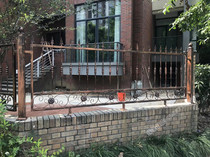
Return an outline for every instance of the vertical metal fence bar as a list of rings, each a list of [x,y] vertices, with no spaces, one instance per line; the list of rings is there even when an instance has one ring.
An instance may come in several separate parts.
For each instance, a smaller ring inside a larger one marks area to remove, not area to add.
[[[160,78],[159,76],[160,80],[159,83],[160,83],[159,87],[163,86],[162,85],[162,55],[160,55],[160,65],[159,72]],[[160,46],[160,52],[162,52],[162,48]]]
[[[88,54],[88,50],[86,50],[86,55],[87,53],[86,60],[86,65],[87,63],[86,68],[86,75],[87,79],[86,82],[87,80],[86,84],[86,88],[88,91],[89,79],[89,65]],[[87,43],[87,49],[89,47]]]
[[[9,72],[8,63],[6,63],[5,71],[6,73],[6,78],[7,84],[6,89],[8,93],[9,91],[9,79],[8,81],[9,76]]]
[[[71,89],[72,85],[71,87],[72,81],[72,50],[69,50],[69,54],[70,52],[69,57],[70,55],[69,59],[70,63],[69,70],[69,77],[70,77],[69,81],[70,85],[69,86],[71,92]]]
[[[53,92],[54,88],[54,50],[52,50],[52,59],[51,72],[51,89]]]
[[[192,56],[193,54],[192,59],[193,59],[192,64],[193,62],[192,69],[192,87],[191,85],[192,91],[191,89],[192,93],[192,98],[191,102],[194,103],[193,96],[195,96],[195,82],[194,84],[195,80],[195,75],[196,61],[196,54],[193,53],[195,52],[192,52]],[[193,51],[193,49],[191,50]]]
[[[60,65],[60,69],[61,81],[61,88],[63,88],[63,65],[62,67],[63,59],[63,51],[62,50],[60,51],[61,55]]]
[[[81,58],[82,50],[79,50],[79,59],[78,63],[79,61],[78,65],[78,69],[79,81],[79,90],[81,90],[81,64],[80,66],[81,63],[80,62]],[[80,42],[78,46],[81,47]]]
[[[172,87],[172,61],[173,57],[174,56],[170,55],[170,87]],[[172,47],[170,50],[170,53],[172,53]]]
[[[104,79],[105,79],[104,76],[104,50],[102,52],[102,72],[103,86],[103,90],[104,88],[104,82],[105,84]],[[103,42],[102,45],[102,49],[104,49],[104,44]]]
[[[95,55],[94,59],[95,57],[94,62],[94,71],[95,81],[94,86],[96,91],[96,85],[97,81],[96,83],[97,79],[97,75],[96,77],[97,72],[97,68],[96,64],[97,60],[97,51],[95,49],[95,53],[94,51]],[[95,48],[97,48],[97,45],[95,43]]]
[[[180,86],[184,86],[184,83],[183,83],[185,79],[185,75],[183,69],[184,65],[185,67],[184,58],[185,56],[184,55],[179,57],[180,59]],[[183,75],[184,75],[184,76],[183,77]]]
[[[113,52],[108,52],[108,55],[109,59],[108,57],[109,63],[109,86],[111,90],[111,84],[112,84],[111,80],[112,82],[111,77],[111,71],[112,73],[111,64],[111,53]],[[110,46],[109,44],[109,48],[110,50]]]
[[[139,73],[138,75],[139,69],[139,53],[137,51],[136,56],[137,54],[137,60],[135,72],[136,72],[136,80],[138,80],[138,77]],[[136,50],[139,51],[139,47],[137,43],[136,48]]]
[[[155,66],[156,62],[155,64],[156,60],[156,56],[154,53],[152,56],[152,75],[153,83],[153,87],[155,87]],[[153,51],[156,52],[157,48],[156,50],[156,45],[155,45]]]
[[[167,55],[165,55],[165,87],[167,87],[167,59],[168,59]],[[165,47],[165,53],[167,53],[167,47]]]
[[[176,60],[175,73],[175,82],[176,80],[175,87],[179,86],[178,85],[178,56],[176,55]],[[175,51],[176,51],[176,54],[178,53],[177,47]]]
[[[41,62],[40,60],[41,66],[41,76],[45,75],[44,74],[44,63],[45,57],[43,57],[43,53],[42,52]]]
[[[151,58],[150,58],[150,63],[148,64],[148,71],[147,71],[147,75],[149,75],[147,76],[148,78],[150,88],[152,88],[152,83],[150,78],[150,71],[151,71],[151,67],[150,67],[151,66]],[[151,52],[151,49],[149,49],[149,52]],[[152,57],[150,56],[150,57]],[[149,55],[150,55],[150,54]]]
[[[156,65],[157,67],[156,62],[157,57],[156,56],[158,55],[154,55],[154,87],[156,87],[156,75],[157,71],[156,73],[157,68]]]
[[[125,56],[125,52],[123,52],[122,55],[123,67],[123,75],[127,74],[126,73],[126,65]]]
[[[117,51],[117,64],[116,68],[117,82],[117,89],[119,89],[119,52]],[[117,46],[117,50],[118,50],[118,44]]]
[[[144,74],[144,69],[143,60],[142,59],[146,58],[144,56],[144,52],[143,54],[142,52],[141,57],[140,69],[141,71],[140,70],[141,76],[141,80],[144,87],[144,82],[145,80],[144,77],[145,79]],[[143,52],[145,51],[143,47]]]

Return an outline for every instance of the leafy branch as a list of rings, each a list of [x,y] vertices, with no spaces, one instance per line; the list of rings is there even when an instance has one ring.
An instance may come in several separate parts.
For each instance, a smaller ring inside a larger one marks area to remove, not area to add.
[[[71,4],[65,0],[32,0],[34,1],[28,0],[0,0],[0,4],[3,6],[0,9],[0,42],[1,44],[10,43],[15,40],[20,28],[33,28],[34,31],[28,31],[25,33],[30,34],[32,33],[43,28],[39,26],[44,20],[49,19],[51,23],[56,21],[60,19],[55,17],[64,17],[74,13],[74,9],[72,5],[73,4]],[[35,30],[34,26],[36,26]]]
[[[209,44],[210,42],[210,1],[208,0],[200,0],[194,5],[190,6],[188,2],[188,0],[186,0],[185,3],[187,10],[180,15],[172,24],[171,29],[176,29],[177,27],[182,31],[188,31],[197,30],[197,34],[199,39],[199,44]],[[169,1],[163,11],[164,14],[171,11],[169,10],[176,6],[175,3],[178,0],[169,0]]]

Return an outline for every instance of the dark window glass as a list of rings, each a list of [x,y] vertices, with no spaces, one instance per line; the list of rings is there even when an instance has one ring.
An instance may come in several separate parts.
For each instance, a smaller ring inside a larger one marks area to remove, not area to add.
[[[96,33],[95,35],[96,31],[96,21],[94,20],[90,21],[88,21],[87,24],[87,43],[95,43],[96,41],[96,37],[95,39]]]
[[[121,4],[120,0],[103,0],[105,1],[96,2],[87,7],[83,5],[77,6],[76,8],[77,12],[76,17],[76,42],[78,45],[79,41],[83,46],[87,46],[84,44],[89,44],[89,47],[95,47],[95,46],[94,42],[98,48],[99,48],[103,47],[101,43],[105,43],[103,48],[117,48],[116,44],[113,43],[116,42],[120,42],[120,22]],[[112,62],[117,60],[115,53],[109,53],[107,52],[102,55],[101,53],[97,52],[85,52],[81,52],[80,55],[81,61],[86,61],[91,62],[98,61],[102,61],[103,56],[104,57],[104,61],[110,61]],[[93,19],[94,17],[94,20],[90,20]],[[111,44],[109,43],[112,42]]]
[[[101,19],[103,20],[98,20],[99,25],[98,28],[98,32],[99,40],[97,41],[102,42],[107,42],[108,40],[108,27],[109,27],[108,23],[108,19]]]
[[[96,29],[96,21],[94,20],[90,21],[88,21],[87,24],[87,43],[95,43],[96,41],[95,35]],[[95,51],[88,51],[86,55],[88,55],[88,62],[94,62],[95,60],[96,55]]]

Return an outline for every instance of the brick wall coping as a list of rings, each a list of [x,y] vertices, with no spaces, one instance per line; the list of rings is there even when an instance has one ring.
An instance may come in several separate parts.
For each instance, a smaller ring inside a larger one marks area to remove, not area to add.
[[[36,117],[30,117],[25,120],[21,121],[17,121],[17,117],[13,117],[8,115],[6,115],[6,120],[12,122],[10,123],[18,124],[17,127],[17,131],[22,132],[22,131],[26,131],[44,129],[62,127],[75,125],[86,124],[94,123],[103,122],[111,120],[117,120],[133,118],[148,116],[161,115],[166,115],[171,113],[178,108],[180,112],[185,111],[198,110],[198,106],[194,104],[189,104],[187,105],[177,105],[162,107],[137,109],[122,111],[118,109],[112,109],[100,111],[94,111],[86,112],[74,113],[70,115],[66,114],[53,115],[49,115]]]

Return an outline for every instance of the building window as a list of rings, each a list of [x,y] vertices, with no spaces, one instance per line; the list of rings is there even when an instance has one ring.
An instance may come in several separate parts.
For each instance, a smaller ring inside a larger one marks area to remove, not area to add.
[[[96,46],[92,43],[97,43],[97,48],[101,48],[102,44],[100,43],[104,43],[105,47],[115,49],[117,48],[120,41],[120,25],[121,5],[121,1],[119,0],[103,0],[105,1],[101,1],[93,3],[89,5],[80,5],[76,6],[76,44],[80,44],[86,48],[87,44],[91,47],[95,47]],[[94,61],[101,62],[102,60],[102,54],[99,53],[101,52],[94,53],[96,52],[87,52],[83,51],[78,53],[76,53],[76,62],[88,62],[96,62]],[[118,56],[115,52],[111,53],[105,52],[104,56],[104,61],[107,62],[115,62],[118,60],[117,57]]]
[[[157,48],[157,51],[160,51],[160,47],[162,51],[165,51],[165,48],[167,48],[169,52],[171,48],[172,49],[181,49],[182,47],[182,32],[178,29],[173,30],[175,29],[170,30],[171,26],[171,22],[172,24],[177,17],[178,17],[181,12],[173,12],[167,15],[158,14],[154,16],[155,30],[154,28],[155,35],[153,38],[153,46]]]
[[[170,30],[170,26],[166,25],[164,26],[160,26],[156,27],[156,30],[155,45],[158,50],[160,50],[160,46],[162,49],[162,51],[165,51],[166,46],[168,50],[173,49],[173,50],[177,48],[180,49],[182,45],[182,35],[180,31],[178,30]]]

